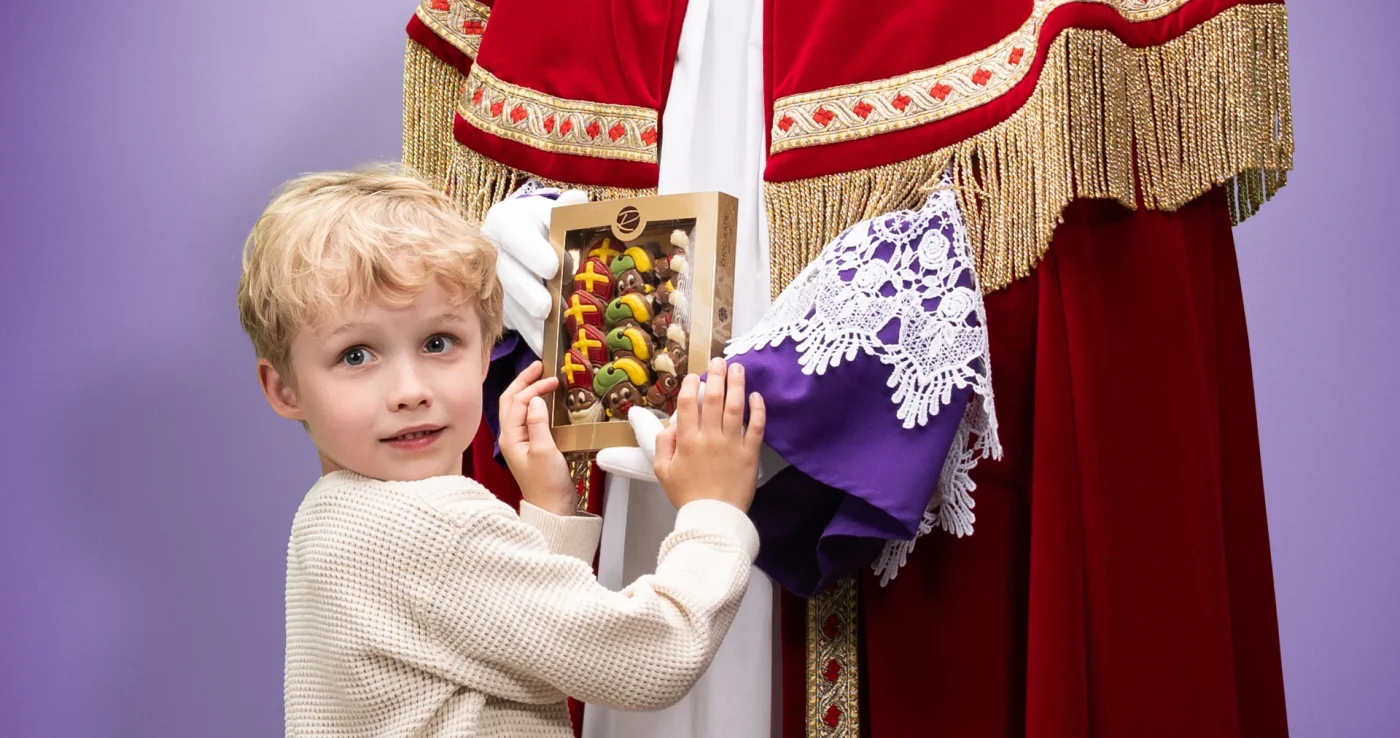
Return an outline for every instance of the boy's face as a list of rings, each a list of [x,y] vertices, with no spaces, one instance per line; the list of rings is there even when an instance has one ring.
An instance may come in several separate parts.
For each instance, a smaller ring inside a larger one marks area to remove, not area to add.
[[[483,345],[480,325],[473,304],[453,306],[440,286],[433,285],[405,308],[375,302],[364,309],[330,316],[314,331],[303,331],[294,337],[290,349],[296,389],[291,389],[267,361],[260,366],[264,388],[274,409],[285,417],[305,421],[322,457],[323,472],[347,469],[378,480],[409,481],[461,473],[461,457],[479,427],[482,409],[481,398],[488,347]]]

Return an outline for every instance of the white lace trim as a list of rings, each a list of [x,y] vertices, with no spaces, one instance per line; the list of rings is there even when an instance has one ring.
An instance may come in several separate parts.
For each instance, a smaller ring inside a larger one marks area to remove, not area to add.
[[[970,254],[966,229],[955,196],[945,175],[944,186],[934,191],[920,210],[891,213],[860,223],[843,233],[794,279],[751,332],[732,341],[726,351],[729,356],[794,340],[803,373],[821,375],[860,354],[877,357],[892,370],[887,382],[897,415],[906,430],[924,425],[952,400],[953,391],[969,387],[982,401],[969,402],[939,479],[937,491],[924,515],[914,541],[889,541],[874,566],[884,584],[894,578],[919,537],[937,527],[959,536],[971,535],[974,518],[970,472],[982,457],[1001,457],[993,402],[984,304]],[[879,334],[897,320],[898,339],[887,344]]]

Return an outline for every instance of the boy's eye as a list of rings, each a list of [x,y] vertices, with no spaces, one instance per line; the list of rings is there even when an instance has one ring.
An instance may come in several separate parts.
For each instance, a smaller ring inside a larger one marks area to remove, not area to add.
[[[341,357],[341,362],[349,366],[356,367],[363,365],[369,361],[370,355],[367,349],[363,347],[354,347],[345,351]]]
[[[456,340],[450,336],[440,334],[430,337],[425,343],[424,348],[429,353],[443,353],[456,344]]]

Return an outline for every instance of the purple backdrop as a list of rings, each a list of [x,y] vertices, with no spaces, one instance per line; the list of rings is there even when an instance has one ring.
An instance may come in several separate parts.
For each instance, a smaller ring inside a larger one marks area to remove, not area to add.
[[[413,1],[183,3],[138,0],[119,4],[23,3],[0,24],[2,126],[0,343],[3,494],[0,521],[0,737],[267,736],[280,732],[284,548],[292,513],[318,471],[310,446],[298,427],[273,417],[256,388],[251,352],[237,325],[234,297],[242,238],[272,187],[293,174],[398,156],[403,32]],[[1400,92],[1383,70],[1396,11],[1380,0],[1299,2],[1290,5],[1298,155],[1292,186],[1238,234],[1251,327],[1293,735],[1359,738],[1393,734],[1400,722],[1400,636],[1393,624],[1400,604],[1400,439],[1395,378],[1400,242],[1391,195],[1400,126]]]

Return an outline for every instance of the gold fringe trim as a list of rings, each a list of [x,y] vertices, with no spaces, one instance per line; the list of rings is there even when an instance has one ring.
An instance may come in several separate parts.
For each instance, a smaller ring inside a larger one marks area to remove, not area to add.
[[[656,188],[634,189],[572,184],[544,178],[501,164],[457,143],[454,138],[452,145],[453,167],[445,192],[455,200],[469,219],[480,221],[492,205],[504,199],[526,182],[533,179],[548,187],[585,190],[592,201],[656,195]]]
[[[430,51],[410,39],[406,48],[403,95],[403,161],[406,166],[420,175],[436,189],[446,191],[453,165],[453,151],[458,145],[453,136],[455,105],[467,79],[454,66],[442,61]]]
[[[1066,206],[1078,198],[1112,199],[1134,209],[1139,195],[1146,208],[1174,211],[1217,186],[1225,186],[1235,224],[1252,215],[1284,185],[1294,152],[1285,10],[1282,4],[1234,6],[1164,45],[1134,50],[1107,31],[1067,29],[1051,46],[1034,92],[1021,110],[988,131],[942,150],[892,165],[795,181],[764,183],[772,243],[772,290],[775,297],[829,242],[852,224],[893,210],[915,208],[950,169],[971,237],[982,288],[989,293],[1029,274],[1046,252]]]
[[[626,198],[655,194],[655,188],[635,189],[583,186],[549,180],[500,164],[459,144],[454,136],[456,105],[466,85],[466,78],[453,66],[442,61],[428,50],[410,39],[407,44],[404,76],[403,163],[436,188],[452,197],[467,217],[477,221],[484,219],[487,210],[533,178],[548,186],[588,191],[591,200]]]

